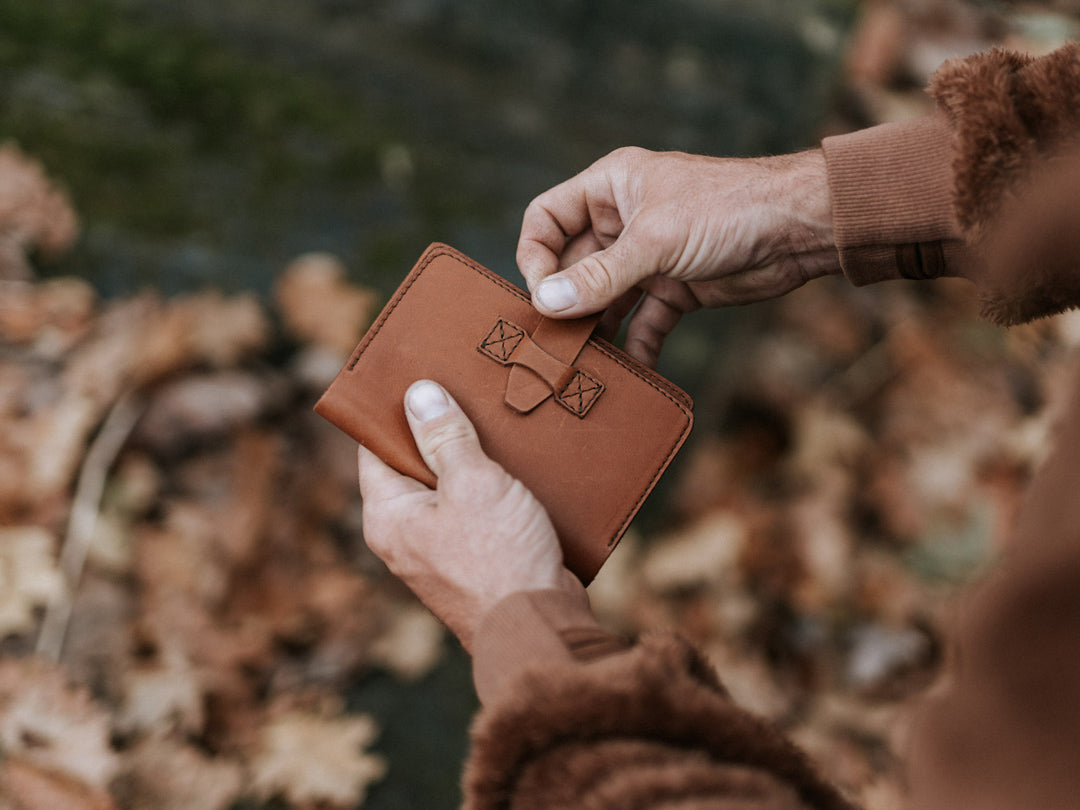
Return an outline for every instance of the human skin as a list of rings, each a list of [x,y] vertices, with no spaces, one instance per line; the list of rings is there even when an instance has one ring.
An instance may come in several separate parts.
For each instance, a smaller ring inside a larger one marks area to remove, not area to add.
[[[621,148],[532,202],[525,213],[517,257],[538,309],[554,317],[575,317],[602,310],[610,331],[631,312],[625,349],[648,365],[654,365],[664,339],[684,313],[700,308],[751,302],[779,296],[816,277],[840,271],[834,244],[824,158],[820,150],[762,159],[725,159]],[[500,600],[514,592],[558,588],[585,599],[583,586],[565,569],[556,533],[543,507],[528,490],[483,453],[471,423],[445,391],[432,381],[419,381],[407,391],[404,406],[418,449],[438,480],[433,490],[391,469],[362,446],[359,452],[360,487],[364,502],[364,535],[369,546],[469,649],[481,617]]]
[[[610,333],[631,310],[624,349],[647,364],[654,367],[663,341],[684,314],[699,308],[748,303],[778,297],[816,277],[841,271],[834,239],[824,156],[821,150],[754,159],[730,159],[626,148],[614,151],[574,177],[536,197],[525,211],[517,252],[518,265],[531,290],[535,307],[552,318],[578,317],[605,310],[605,325]]]
[[[483,453],[474,428],[455,401],[434,381],[417,381],[405,395],[406,416],[421,455],[438,479],[435,490],[395,471],[361,445],[359,449],[359,482],[363,500],[363,531],[368,546],[461,641],[468,650],[478,622],[502,598],[516,592],[551,588],[563,589],[584,600],[584,587],[565,567],[555,530],[545,510],[528,489]]]

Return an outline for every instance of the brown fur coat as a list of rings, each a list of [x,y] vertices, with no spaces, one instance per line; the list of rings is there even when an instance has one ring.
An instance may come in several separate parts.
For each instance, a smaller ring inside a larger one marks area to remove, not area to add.
[[[849,810],[850,806],[816,774],[804,755],[773,728],[733,705],[708,664],[688,644],[670,636],[645,637],[634,649],[586,665],[569,665],[528,673],[485,709],[474,731],[474,747],[466,775],[468,810],[579,808],[597,810],[640,808],[694,810],[732,810],[736,808]]]
[[[1040,59],[999,50],[947,62],[934,76],[929,90],[954,127],[953,181],[955,213],[968,241],[979,250],[978,266],[965,273],[978,283],[983,314],[999,324],[1010,325],[1062,311],[1080,300],[1080,274],[1063,272],[1060,267],[1028,259],[1020,265],[989,261],[1003,245],[995,232],[1002,222],[1014,221],[1023,214],[1017,201],[1026,198],[1030,206],[1030,189],[1040,184],[1045,173],[1058,170],[1053,165],[1080,146],[1080,43],[1072,43]]]

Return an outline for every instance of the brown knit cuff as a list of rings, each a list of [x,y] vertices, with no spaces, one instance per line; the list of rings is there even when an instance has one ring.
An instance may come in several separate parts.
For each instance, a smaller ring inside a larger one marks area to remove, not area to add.
[[[951,162],[952,134],[948,119],[941,114],[930,117],[880,125],[872,128],[823,140],[822,146],[826,157],[836,241],[845,275],[855,286],[899,278],[921,279],[960,274],[964,251],[953,211]]]
[[[606,631],[598,624],[586,602],[565,591],[551,589],[517,593],[503,599],[483,617],[472,644],[474,684],[481,701],[486,704],[523,670],[540,665],[583,663],[625,650],[629,646],[625,640]]]

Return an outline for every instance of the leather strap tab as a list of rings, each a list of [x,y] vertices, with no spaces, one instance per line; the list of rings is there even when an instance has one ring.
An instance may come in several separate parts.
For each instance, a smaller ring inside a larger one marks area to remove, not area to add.
[[[505,398],[506,404],[519,413],[527,413],[553,394],[558,403],[580,417],[584,416],[603,390],[603,384],[584,371],[576,368],[549,352],[534,339],[540,328],[531,336],[515,324],[500,318],[478,347],[481,352],[503,365],[511,366]],[[573,324],[573,328],[553,328],[546,330],[553,343],[566,357],[571,351],[570,361],[574,360],[591,333],[591,326],[595,326],[595,319],[589,319],[593,323],[544,321],[553,324]]]
[[[543,318],[532,333],[532,339],[548,353],[565,364],[572,365],[598,323],[601,315],[597,314],[582,319],[562,320]],[[507,387],[506,401],[509,406],[522,413],[531,411],[553,393],[542,380],[515,365],[510,371]]]
[[[510,361],[513,365],[512,372],[515,367],[520,370],[527,369],[531,372],[542,380],[549,395],[563,391],[577,373],[575,369],[551,355],[538,345],[530,336],[525,335],[511,355]],[[508,404],[514,390],[508,384],[507,395]]]

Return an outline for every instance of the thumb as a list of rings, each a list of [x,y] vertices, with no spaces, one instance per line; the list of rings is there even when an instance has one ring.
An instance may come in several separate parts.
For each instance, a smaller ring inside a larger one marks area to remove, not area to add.
[[[473,426],[459,406],[440,385],[429,380],[421,380],[410,386],[405,396],[406,416],[421,456],[437,478],[442,478],[453,471],[474,465],[485,458]]]
[[[607,248],[590,254],[567,268],[544,279],[533,291],[534,306],[545,315],[562,318],[581,317],[603,310],[641,281],[659,271],[659,263],[647,244],[640,244],[631,232],[632,226],[628,226],[614,243]]]

